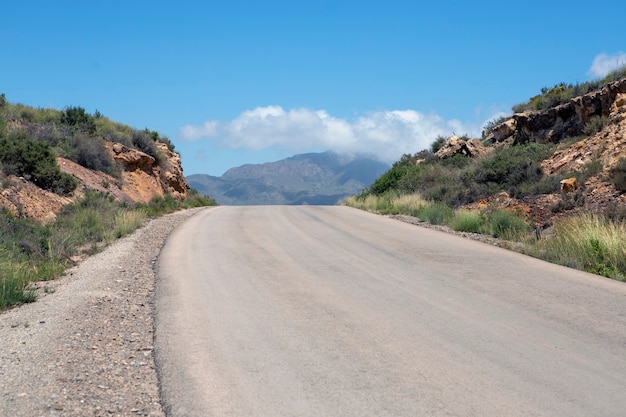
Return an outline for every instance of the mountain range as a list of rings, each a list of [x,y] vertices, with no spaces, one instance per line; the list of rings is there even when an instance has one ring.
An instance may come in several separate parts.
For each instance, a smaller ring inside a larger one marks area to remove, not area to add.
[[[317,205],[334,205],[347,196],[358,193],[373,183],[378,177],[389,169],[389,165],[367,156],[348,156],[330,152],[301,154],[274,162],[259,164],[248,164],[230,169],[219,177],[202,174],[195,174],[186,177],[190,185],[202,194],[208,195],[219,203],[225,205],[300,205],[304,204]]]

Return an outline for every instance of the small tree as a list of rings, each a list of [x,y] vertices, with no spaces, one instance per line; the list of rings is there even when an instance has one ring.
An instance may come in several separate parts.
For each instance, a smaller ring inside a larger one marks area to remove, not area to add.
[[[61,115],[61,121],[74,129],[90,134],[95,134],[96,128],[94,117],[90,115],[86,112],[84,108],[80,107],[73,107],[69,106],[63,111]]]

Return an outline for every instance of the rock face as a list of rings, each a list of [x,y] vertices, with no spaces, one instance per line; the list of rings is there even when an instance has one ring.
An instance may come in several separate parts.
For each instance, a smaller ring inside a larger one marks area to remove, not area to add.
[[[127,147],[119,143],[110,143],[106,145],[113,158],[123,167],[122,178],[122,191],[128,196],[131,201],[147,203],[154,197],[161,197],[168,193],[178,200],[186,198],[188,194],[189,186],[184,176],[181,162],[180,155],[170,150],[165,143],[156,142],[157,148],[161,156],[159,163],[151,156],[141,151]]]
[[[626,78],[609,84],[603,88],[575,98],[564,104],[542,111],[529,111],[513,115],[512,118],[497,126],[492,131],[486,138],[488,142],[494,143],[512,139],[515,144],[520,144],[528,142],[549,143],[557,143],[567,137],[582,135],[585,125],[595,116],[608,116],[616,112],[615,107],[623,109],[626,101]],[[620,109],[621,118],[626,115],[626,111]]]
[[[434,154],[441,159],[446,159],[458,154],[471,157],[479,156],[488,152],[488,148],[485,147],[479,139],[473,139],[465,140],[454,135],[449,137],[439,150]]]
[[[609,106],[609,114],[610,124],[600,131],[583,140],[564,146],[561,143],[553,155],[542,163],[542,169],[546,175],[565,175],[582,171],[590,164],[598,164],[600,172],[592,176],[583,183],[578,183],[578,188],[583,189],[585,209],[602,209],[611,205],[616,205],[622,207],[626,204],[626,194],[616,190],[611,181],[610,171],[622,157],[626,157],[626,105],[625,94],[616,95],[616,101]]]
[[[172,194],[176,198],[181,199],[186,198],[190,187],[183,173],[181,158],[179,154],[172,151],[168,148],[166,144],[161,143],[157,143],[157,145],[164,157],[165,163],[159,166],[159,169],[161,184],[165,192]]]
[[[129,148],[119,143],[110,143],[108,147],[107,147],[115,160],[123,166],[125,171],[134,171],[140,169],[145,169],[154,165],[155,161],[155,158],[143,152],[136,149]]]

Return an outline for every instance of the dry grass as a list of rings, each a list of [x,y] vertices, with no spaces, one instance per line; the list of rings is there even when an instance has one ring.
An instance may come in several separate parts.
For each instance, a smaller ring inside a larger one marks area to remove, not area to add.
[[[584,214],[579,216],[565,219],[554,225],[554,237],[540,242],[536,245],[534,255],[550,261],[623,281],[626,276],[626,223],[612,221],[600,215]]]
[[[114,220],[115,238],[120,238],[131,233],[142,226],[147,217],[147,213],[145,209],[136,209],[134,210],[127,210],[116,213]]]

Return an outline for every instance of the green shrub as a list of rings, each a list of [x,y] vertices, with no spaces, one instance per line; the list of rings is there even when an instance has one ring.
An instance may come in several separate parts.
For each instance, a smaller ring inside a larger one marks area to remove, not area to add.
[[[26,219],[14,217],[6,208],[0,206],[0,247],[8,248],[12,249],[13,253],[22,253],[26,255],[39,255],[44,254],[47,249],[47,241],[49,234],[46,228],[32,221]]]
[[[34,293],[26,289],[29,282],[29,269],[22,263],[14,261],[11,257],[10,253],[4,248],[0,247],[0,311],[8,307],[28,302],[34,301],[35,297]]]
[[[578,183],[582,186],[586,183],[588,179],[602,173],[603,169],[603,164],[601,159],[595,159],[583,165],[580,171],[576,172],[573,176],[577,178]]]
[[[75,190],[77,186],[77,182],[75,178],[67,174],[61,172],[56,162],[56,159],[49,145],[45,143],[31,140],[21,134],[16,137],[10,138],[8,137],[0,138],[0,161],[3,165],[4,169],[9,173],[25,177],[26,179],[30,180],[40,187],[62,195],[68,194]]]
[[[588,136],[590,136],[602,130],[612,122],[608,116],[593,116],[587,123],[583,128],[583,132]]]
[[[190,208],[210,206],[214,206],[218,204],[215,200],[208,196],[200,194],[196,189],[192,188],[188,191],[189,196],[183,203],[184,208]]]
[[[528,226],[522,218],[514,213],[506,210],[494,210],[496,211],[486,213],[484,228],[488,233],[497,238],[501,238],[509,240],[519,240],[521,236],[527,232]]]
[[[65,124],[78,131],[92,135],[96,132],[96,127],[94,117],[90,115],[86,112],[84,108],[80,107],[74,107],[70,106],[65,108],[61,115],[61,122]]]
[[[420,208],[417,215],[419,218],[430,223],[430,224],[439,225],[446,223],[454,216],[454,212],[451,208],[444,204],[440,203],[435,203],[427,205]]]
[[[84,167],[94,170],[100,171],[112,175],[119,176],[120,170],[116,163],[106,150],[102,141],[96,138],[79,137],[76,141],[75,152],[70,159]]]
[[[622,157],[618,161],[615,166],[612,167],[609,172],[611,180],[617,190],[622,192],[626,191],[626,158]]]
[[[175,149],[175,145],[171,142],[169,138],[161,136],[158,138],[159,142],[166,144],[169,150],[173,152]]]
[[[36,125],[38,124],[27,125],[23,131],[26,136],[34,140],[47,143],[51,147],[55,149],[67,149],[71,147],[70,140],[73,136],[71,129],[67,125],[52,123],[45,123],[47,124]]]
[[[381,195],[390,190],[396,190],[399,182],[407,173],[412,171],[409,162],[410,155],[404,155],[401,160],[393,164],[393,165],[388,171],[383,174],[370,186],[369,191],[370,192],[375,195]]]
[[[484,228],[484,219],[480,212],[475,211],[463,210],[459,210],[455,212],[453,219],[452,217],[449,222],[450,227],[456,231],[474,233],[482,233]]]
[[[36,121],[37,115],[35,110],[31,107],[20,104],[17,104],[16,107],[18,120],[19,120],[25,123],[31,123]]]
[[[95,119],[96,130],[98,135],[103,137],[110,142],[118,142],[128,147],[132,147],[132,137],[135,130],[129,126],[114,122],[105,117],[102,116]]]
[[[440,135],[431,143],[430,150],[433,153],[435,153],[446,143],[447,139],[446,137]]]
[[[543,145],[532,142],[522,145],[497,148],[481,161],[471,174],[471,178],[478,184],[494,184],[489,188],[491,192],[507,191],[511,196],[519,198],[524,196],[524,191],[528,189],[527,184],[538,183],[543,177],[541,163],[553,150],[552,145]]]
[[[152,137],[150,133],[143,131],[135,131],[132,136],[132,144],[138,149],[154,158],[157,164],[163,163],[163,158],[158,149],[155,142]]]
[[[146,208],[149,217],[156,216],[160,215],[174,212],[180,208],[180,202],[176,201],[169,193],[163,197],[155,197],[151,199]]]

